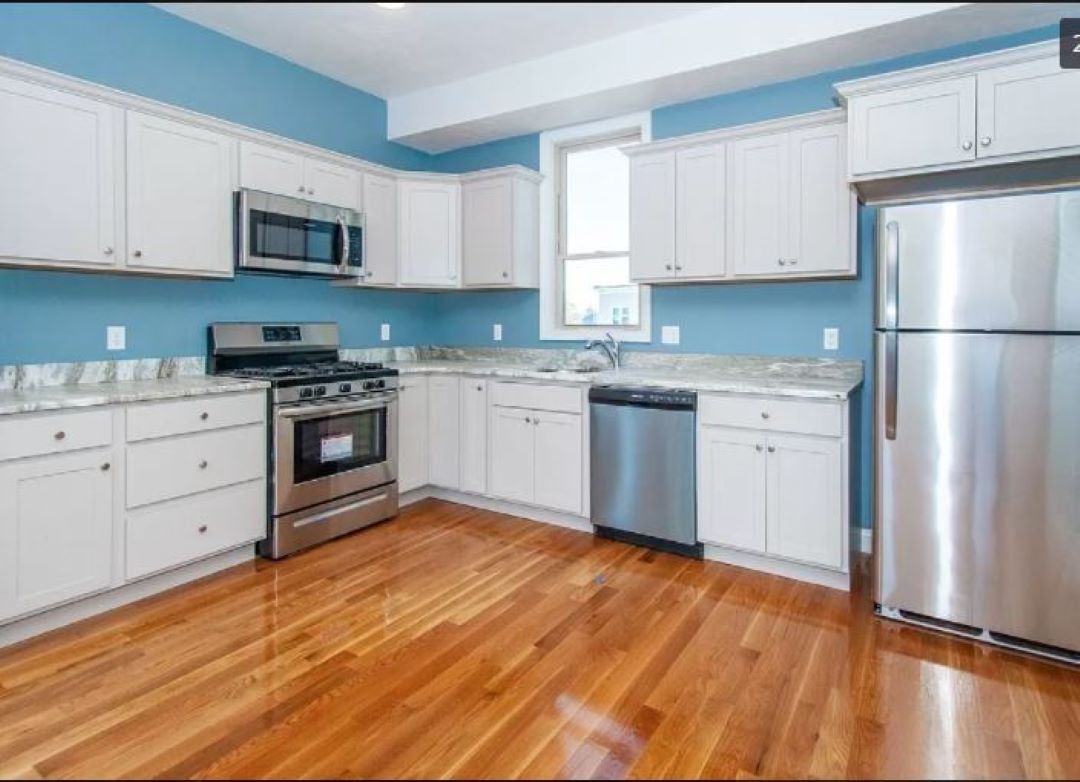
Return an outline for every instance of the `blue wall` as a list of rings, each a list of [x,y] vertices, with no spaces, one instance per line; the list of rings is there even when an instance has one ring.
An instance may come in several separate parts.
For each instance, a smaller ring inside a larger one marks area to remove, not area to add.
[[[310,71],[144,4],[0,4],[0,55],[398,168],[433,169],[432,156],[387,141],[385,101]],[[242,276],[231,282],[187,281],[0,269],[0,364],[203,354],[206,324],[213,319],[286,319],[337,320],[342,324],[344,344],[356,347],[378,344],[378,323],[392,323],[392,344],[413,344],[424,339],[428,294],[340,290],[321,280]],[[105,351],[105,325],[128,325],[128,350],[120,352]]]

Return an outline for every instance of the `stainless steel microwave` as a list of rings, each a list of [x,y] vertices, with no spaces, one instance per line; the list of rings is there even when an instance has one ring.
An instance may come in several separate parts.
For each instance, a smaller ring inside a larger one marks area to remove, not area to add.
[[[355,210],[315,203],[299,199],[242,188],[237,194],[237,265],[239,269],[338,278],[362,277],[364,273],[365,237],[364,215]]]

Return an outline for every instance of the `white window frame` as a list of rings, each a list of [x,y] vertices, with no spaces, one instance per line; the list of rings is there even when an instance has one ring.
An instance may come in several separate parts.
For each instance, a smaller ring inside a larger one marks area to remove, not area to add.
[[[642,112],[620,117],[547,131],[540,134],[540,171],[544,176],[540,191],[540,340],[577,341],[602,338],[608,331],[620,341],[651,343],[651,287],[641,284],[640,321],[639,326],[566,326],[562,321],[561,273],[557,253],[559,225],[557,190],[560,186],[559,162],[559,147],[603,137],[638,132],[642,142],[651,141],[651,112]]]

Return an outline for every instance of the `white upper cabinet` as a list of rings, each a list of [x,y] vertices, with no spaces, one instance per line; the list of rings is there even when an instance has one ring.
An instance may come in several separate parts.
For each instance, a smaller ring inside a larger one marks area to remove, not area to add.
[[[460,287],[461,246],[460,239],[460,184],[455,181],[416,179],[403,179],[398,182],[398,213],[400,268],[399,283],[409,286],[434,287]]]
[[[977,153],[980,158],[1046,151],[1080,146],[1080,71],[1061,69],[1055,58],[1031,61],[992,69],[978,73],[978,146]]]
[[[838,84],[835,89],[849,109],[849,175],[857,181],[957,170],[1003,163],[1018,164],[1044,158],[1080,155],[1080,128],[1074,107],[1080,104],[1080,71],[1060,69],[1057,40]],[[1016,184],[1042,184],[1047,175],[1037,169],[1013,169],[1009,182]],[[904,195],[902,183],[883,194]],[[925,195],[927,187],[916,191]]]
[[[787,274],[855,272],[852,245],[854,201],[844,173],[846,157],[846,127],[839,123],[794,131],[789,134],[789,186],[786,267]]]
[[[466,179],[462,185],[463,254],[462,260],[465,287],[534,287],[538,286],[539,220],[539,177],[516,172],[499,172]]]
[[[683,279],[720,277],[725,273],[726,247],[726,147],[720,143],[679,150],[676,154],[676,225],[675,276]]]
[[[359,206],[360,174],[358,170],[310,157],[283,148],[242,141],[240,156],[240,183],[245,188],[294,197],[356,210]]]
[[[890,90],[866,96],[851,102],[850,109],[852,147],[851,156],[851,174],[860,174],[964,162],[975,159],[975,105],[976,81],[974,76],[964,76]]]
[[[788,136],[783,133],[738,140],[731,144],[731,184],[729,205],[730,227],[729,253],[736,276],[747,275],[757,276],[777,274],[784,271],[789,253],[787,230],[789,219],[790,179]]]
[[[365,270],[364,282],[373,285],[392,285],[397,282],[398,242],[397,210],[398,206],[397,181],[394,177],[365,173],[363,177],[363,192],[362,207],[365,217],[365,229],[366,233],[364,266]]]
[[[0,257],[6,262],[101,267],[115,266],[120,255],[117,202],[118,166],[122,110],[103,102],[0,76]]]
[[[158,117],[127,112],[127,265],[134,268],[171,273],[230,276],[233,268],[233,223],[232,219],[234,140],[219,133]]]
[[[630,162],[630,277],[636,280],[654,280],[674,277],[676,249],[676,159],[673,150],[635,155]]]

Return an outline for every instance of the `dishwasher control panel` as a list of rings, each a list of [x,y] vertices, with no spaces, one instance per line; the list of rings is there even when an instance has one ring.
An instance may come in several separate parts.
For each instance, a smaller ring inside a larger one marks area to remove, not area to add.
[[[594,386],[589,393],[589,402],[600,404],[616,404],[685,409],[696,409],[696,393],[690,391],[608,385]]]

